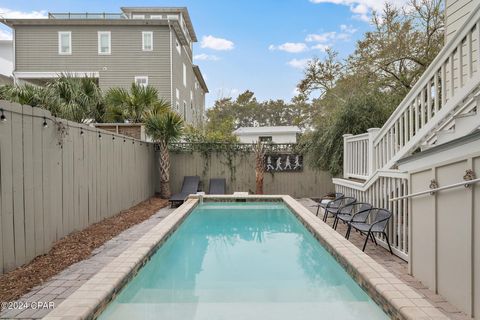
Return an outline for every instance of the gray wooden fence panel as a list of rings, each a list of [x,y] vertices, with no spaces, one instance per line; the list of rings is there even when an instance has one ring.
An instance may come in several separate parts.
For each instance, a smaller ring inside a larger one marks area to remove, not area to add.
[[[200,152],[186,153],[176,153],[170,152],[171,161],[170,178],[172,192],[175,193],[180,191],[184,176],[193,175],[197,175],[201,177],[202,186],[201,187],[203,191],[208,191],[208,185],[211,178],[225,178],[227,182],[227,193],[232,193],[236,191],[247,191],[253,193],[255,190],[255,158],[253,154],[239,154],[230,159],[221,153],[214,152],[208,157],[203,156]],[[264,194],[288,194],[298,198],[303,197],[319,197],[329,192],[333,192],[334,188],[331,175],[327,172],[314,170],[306,166],[302,172],[284,172],[271,174],[266,172],[264,175]],[[160,189],[157,183],[157,191]]]
[[[41,109],[0,101],[0,108],[4,108],[7,121],[0,122],[0,271],[1,274],[32,260],[35,256],[46,253],[55,241],[68,234],[113,215],[152,196],[155,191],[156,164],[153,146],[127,138],[83,125],[83,136],[79,124],[59,119],[68,129],[68,135],[60,140],[56,124],[52,120],[49,112]],[[47,127],[43,127],[44,115],[47,119]],[[97,137],[100,131],[103,139]]]

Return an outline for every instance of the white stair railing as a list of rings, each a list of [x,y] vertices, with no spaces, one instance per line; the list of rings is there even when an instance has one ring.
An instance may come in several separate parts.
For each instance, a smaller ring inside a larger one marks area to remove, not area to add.
[[[460,30],[444,47],[409,93],[381,129],[375,129],[357,136],[344,135],[344,175],[345,179],[332,179],[337,192],[356,197],[359,201],[371,202],[374,206],[390,209],[393,215],[388,230],[394,253],[408,261],[408,228],[409,198],[403,197],[408,195],[408,175],[395,170],[395,163],[403,157],[410,154],[425,142],[433,142],[436,131],[450,127],[453,120],[456,115],[472,109],[472,97],[479,91],[480,83],[480,2]],[[348,180],[348,178],[362,179],[362,182]]]
[[[385,168],[391,168],[397,160],[417,148],[424,138],[441,123],[447,119],[452,111],[462,102],[465,97],[473,92],[478,86],[480,82],[479,72],[480,68],[480,3],[472,13],[470,17],[455,37],[448,42],[416,84],[380,130],[373,144],[376,169]]]

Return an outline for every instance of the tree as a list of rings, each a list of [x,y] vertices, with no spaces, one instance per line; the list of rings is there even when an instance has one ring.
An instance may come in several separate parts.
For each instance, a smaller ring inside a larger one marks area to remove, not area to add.
[[[350,98],[345,104],[323,118],[323,122],[316,125],[316,130],[302,137],[300,144],[300,150],[307,156],[309,164],[313,167],[328,171],[334,175],[342,173],[343,155],[343,134],[347,133],[356,134],[365,133],[367,129],[374,127],[381,127],[388,118],[391,112],[382,105],[383,95],[377,96],[367,95],[365,96]]]
[[[225,135],[226,131],[230,132],[240,127],[259,126],[279,126],[296,125],[302,128],[310,126],[311,112],[310,106],[306,100],[297,98],[288,103],[282,100],[270,100],[259,102],[255,97],[253,92],[247,90],[242,93],[234,100],[231,98],[224,98],[216,101],[213,107],[207,110],[207,131],[216,131],[221,130]]]
[[[163,107],[153,111],[151,111],[146,114],[145,121],[145,128],[147,133],[160,147],[159,167],[160,179],[160,194],[162,198],[168,199],[171,195],[169,181],[169,177],[170,163],[168,147],[169,143],[177,140],[182,136],[183,128],[183,121],[180,115],[168,108]]]
[[[133,83],[129,91],[123,88],[112,88],[108,90],[105,96],[106,106],[107,104],[106,116],[106,120],[110,122],[122,122],[141,123],[150,111],[157,113],[155,110],[161,110],[169,106],[169,103],[164,100],[159,98],[158,91],[156,88],[149,86],[144,86]]]
[[[265,148],[263,143],[259,141],[256,141],[258,142],[254,145],[253,149],[255,156],[255,162],[256,190],[255,194],[262,194],[264,193],[263,189],[264,183],[265,161]]]
[[[102,122],[104,109],[102,92],[98,86],[95,79],[89,78],[75,78],[65,74],[58,78],[48,82],[45,86],[37,86],[26,83],[17,85],[7,85],[0,87],[0,98],[10,101],[46,109],[51,112],[53,116],[77,122],[85,122],[94,119]]]
[[[372,22],[373,30],[365,34],[364,38],[358,41],[355,52],[344,61],[339,61],[336,53],[328,50],[325,59],[312,59],[306,67],[304,77],[298,84],[301,99],[308,97],[314,92],[320,92],[319,98],[311,100],[312,110],[315,110],[313,124],[314,131],[302,138],[303,148],[313,166],[337,174],[342,171],[343,133],[357,134],[364,133],[369,127],[381,127],[428,67],[443,46],[443,16],[441,0],[413,0],[407,10],[399,9],[387,4],[382,12],[374,14]]]
[[[88,78],[75,78],[67,75],[63,75],[56,80],[48,83],[45,89],[46,93],[50,91],[57,101],[59,106],[58,112],[60,117],[73,121],[81,123],[93,119],[102,120],[104,107],[102,93],[94,79]]]

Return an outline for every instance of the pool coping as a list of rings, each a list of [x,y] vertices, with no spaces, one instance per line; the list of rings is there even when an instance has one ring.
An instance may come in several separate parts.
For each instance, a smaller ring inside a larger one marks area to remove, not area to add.
[[[449,319],[445,316],[438,314],[436,308],[402,281],[355,246],[290,196],[280,195],[221,195],[191,195],[188,200],[144,235],[84,284],[44,318],[48,320],[72,319],[93,319],[99,316],[108,304],[120,291],[138,272],[147,261],[181,224],[197,205],[203,202],[220,201],[276,201],[283,202],[296,216],[300,221],[341,265],[347,272],[388,315],[395,319]]]

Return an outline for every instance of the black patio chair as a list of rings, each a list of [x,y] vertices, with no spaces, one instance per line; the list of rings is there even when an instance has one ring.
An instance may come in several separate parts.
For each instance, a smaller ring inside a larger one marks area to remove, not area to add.
[[[371,204],[363,202],[355,202],[340,208],[335,216],[333,227],[336,231],[338,224],[339,220],[345,223],[351,221],[354,216],[356,217],[355,221],[361,222],[365,222],[368,215],[368,211],[373,207]]]
[[[311,206],[317,208],[316,215],[317,216],[318,216],[320,208],[325,209],[326,205],[330,202],[344,197],[344,194],[342,193],[331,193],[327,194],[318,200],[316,204]]]
[[[353,228],[357,230],[361,233],[366,235],[365,242],[362,251],[364,251],[368,242],[369,238],[376,244],[377,244],[374,234],[380,234],[384,235],[389,248],[390,253],[393,254],[393,252],[390,245],[388,236],[385,231],[392,214],[389,210],[378,208],[373,208],[368,211],[368,216],[364,222],[357,221],[353,220],[347,223],[349,226],[347,231],[346,238],[349,238],[351,229]],[[355,217],[352,218],[355,219]]]
[[[197,176],[186,176],[183,181],[182,186],[181,192],[176,194],[172,195],[169,200],[171,204],[171,207],[174,207],[174,205],[178,206],[178,205],[183,203],[187,197],[191,194],[196,194],[198,191],[199,184],[201,179]]]
[[[342,207],[349,205],[356,202],[356,198],[352,197],[344,197],[328,202],[324,210],[323,222],[327,222],[328,214],[335,216]]]
[[[208,194],[220,195],[224,195],[226,192],[226,179],[222,178],[212,178],[214,179],[210,179],[209,185],[209,189]]]

